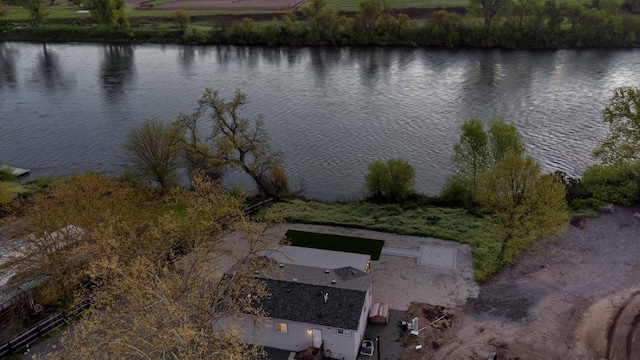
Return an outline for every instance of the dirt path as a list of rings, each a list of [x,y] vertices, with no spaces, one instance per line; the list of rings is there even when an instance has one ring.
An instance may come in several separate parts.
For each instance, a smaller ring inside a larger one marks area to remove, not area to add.
[[[512,266],[481,287],[480,295],[463,307],[452,309],[455,316],[453,328],[443,331],[437,331],[431,335],[443,344],[438,350],[430,349],[419,354],[409,349],[405,350],[404,359],[448,359],[485,358],[495,351],[503,359],[593,359],[630,360],[640,359],[639,347],[640,336],[637,316],[640,308],[640,222],[631,215],[639,209],[619,209],[614,214],[603,214],[598,218],[586,220],[584,229],[571,227],[566,235],[539,243],[530,254],[524,255]]]

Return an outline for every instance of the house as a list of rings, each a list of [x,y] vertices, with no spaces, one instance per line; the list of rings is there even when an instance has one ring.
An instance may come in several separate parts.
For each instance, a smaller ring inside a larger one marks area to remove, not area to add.
[[[266,328],[258,330],[250,322],[246,323],[245,342],[301,353],[318,353],[330,358],[349,360],[355,360],[358,356],[360,345],[363,339],[372,302],[372,278],[367,272],[352,266],[330,268],[280,262],[280,273],[276,275],[264,276],[271,297],[259,303],[269,315]],[[369,255],[342,253],[353,257],[354,263],[362,267],[362,257],[369,259]]]
[[[370,263],[371,258],[369,255],[304,247],[295,246],[281,245],[275,250],[266,250],[262,251],[261,255],[275,260],[282,264],[291,264],[308,266],[326,269],[336,269],[350,266],[362,271],[369,273]]]

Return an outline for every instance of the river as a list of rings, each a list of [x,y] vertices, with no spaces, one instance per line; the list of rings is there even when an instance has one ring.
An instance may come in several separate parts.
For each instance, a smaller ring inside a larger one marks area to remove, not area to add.
[[[128,131],[150,117],[170,122],[180,114],[192,112],[205,87],[216,89],[228,100],[238,88],[249,96],[245,115],[263,114],[273,147],[284,151],[284,164],[292,182],[306,184],[306,196],[326,201],[360,199],[368,163],[378,159],[405,158],[417,169],[416,190],[430,194],[437,193],[453,170],[450,160],[453,144],[458,141],[460,125],[472,116],[484,120],[498,115],[519,126],[530,154],[539,160],[546,171],[562,170],[575,176],[591,163],[590,152],[607,133],[600,116],[615,86],[640,86],[640,49],[603,49],[542,51],[467,49],[434,49],[363,47],[333,47],[329,48],[145,45],[0,43],[0,162],[33,169],[30,177],[65,175],[91,170],[116,175],[124,170],[122,146]],[[236,175],[227,182],[245,181]]]

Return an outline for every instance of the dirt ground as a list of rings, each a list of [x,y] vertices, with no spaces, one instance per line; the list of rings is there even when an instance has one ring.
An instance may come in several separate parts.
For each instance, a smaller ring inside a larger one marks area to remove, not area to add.
[[[640,221],[632,216],[640,209],[617,208],[614,214],[603,214],[597,218],[585,219],[584,228],[571,227],[566,234],[537,244],[534,249],[482,286],[478,297],[471,300],[464,306],[445,309],[452,314],[451,327],[442,330],[432,329],[421,311],[420,327],[427,327],[417,336],[405,335],[406,346],[402,360],[427,359],[486,359],[495,351],[500,359],[565,359],[569,360],[586,359],[632,360],[640,359],[640,248]],[[416,350],[415,345],[423,345],[422,349]]]

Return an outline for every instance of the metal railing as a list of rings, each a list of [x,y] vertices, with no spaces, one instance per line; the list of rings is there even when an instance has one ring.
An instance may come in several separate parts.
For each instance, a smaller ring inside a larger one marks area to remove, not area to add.
[[[0,359],[11,354],[29,344],[35,340],[41,337],[48,332],[57,328],[65,324],[68,324],[70,320],[79,315],[89,308],[90,302],[88,299],[84,299],[67,310],[51,315],[15,336],[3,344],[0,344]]]

